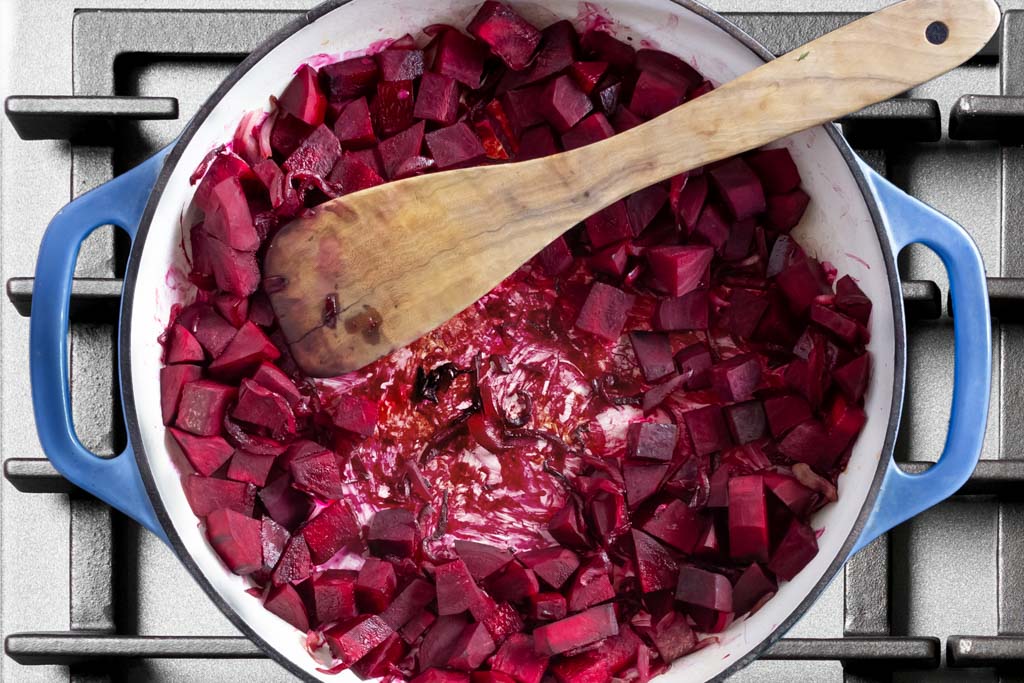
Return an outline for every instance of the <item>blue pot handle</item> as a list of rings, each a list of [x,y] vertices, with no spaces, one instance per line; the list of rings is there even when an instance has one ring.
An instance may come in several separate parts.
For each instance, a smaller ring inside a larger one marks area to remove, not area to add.
[[[862,163],[865,175],[873,189],[891,233],[894,253],[912,243],[924,244],[938,254],[948,271],[954,322],[955,352],[954,385],[947,438],[940,459],[926,471],[916,475],[904,473],[891,458],[875,505],[853,551],[858,551],[878,536],[949,497],[967,481],[980,458],[987,419],[991,379],[991,324],[984,266],[976,245],[963,228],[944,215],[906,194]]]
[[[68,352],[68,309],[74,271],[81,243],[97,227],[111,223],[124,230],[134,239],[140,220],[169,148],[165,148],[137,167],[76,199],[60,210],[50,223],[42,239],[35,275],[30,327],[30,363],[33,405],[37,430],[43,450],[53,465],[67,480],[136,520],[166,542],[166,536],[159,522],[139,472],[131,445],[115,457],[103,458],[87,450],[78,439],[73,422],[70,394]]]

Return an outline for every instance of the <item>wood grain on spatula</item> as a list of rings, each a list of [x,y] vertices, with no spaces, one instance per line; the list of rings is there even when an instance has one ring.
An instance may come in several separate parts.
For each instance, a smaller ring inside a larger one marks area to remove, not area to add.
[[[685,171],[737,154],[880,102],[953,69],[977,53],[997,30],[1001,13],[993,0],[907,0],[850,24],[640,126],[603,141],[565,153],[527,162],[465,169],[410,178],[328,201],[280,230],[268,250],[264,265],[265,286],[296,362],[310,376],[333,376],[357,369],[431,331],[472,304],[567,229],[628,194]]]

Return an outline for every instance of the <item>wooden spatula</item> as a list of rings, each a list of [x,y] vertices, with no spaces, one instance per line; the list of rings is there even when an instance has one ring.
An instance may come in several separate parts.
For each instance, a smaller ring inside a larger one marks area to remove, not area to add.
[[[746,151],[882,101],[951,70],[979,52],[997,29],[1001,14],[994,0],[906,0],[841,28],[634,129],[589,146],[529,162],[479,167],[415,177],[331,200],[279,230],[267,253],[263,270],[272,303],[297,364],[310,376],[332,376],[355,370],[424,335],[465,309],[570,227],[633,192],[683,172]]]

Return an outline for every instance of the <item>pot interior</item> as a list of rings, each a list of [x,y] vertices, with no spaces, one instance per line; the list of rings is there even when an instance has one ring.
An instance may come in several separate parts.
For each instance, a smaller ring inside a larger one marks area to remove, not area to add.
[[[151,222],[141,230],[131,265],[136,280],[121,323],[129,326],[130,362],[125,369],[135,402],[128,405],[139,430],[131,435],[146,479],[173,527],[166,529],[186,563],[193,563],[208,591],[225,610],[236,613],[249,634],[275,650],[294,672],[325,681],[356,681],[354,674],[323,675],[304,647],[304,635],[262,608],[258,599],[247,594],[245,580],[229,572],[208,544],[185,498],[180,481],[183,459],[171,445],[161,420],[159,386],[161,347],[157,340],[165,328],[172,304],[190,302],[195,294],[186,277],[188,266],[181,244],[188,244],[184,211],[194,192],[188,178],[209,151],[230,140],[242,113],[267,106],[267,94],[280,92],[301,62],[322,63],[322,55],[353,57],[372,43],[440,22],[465,27],[479,4],[478,0],[353,0],[330,11],[287,37],[229,86],[221,86],[221,97],[193,123],[180,144],[187,144],[173,168],[165,170],[163,191],[151,201]],[[812,204],[795,234],[808,251],[855,278],[874,304],[870,328],[874,370],[864,404],[868,419],[839,484],[840,501],[818,512],[812,524],[820,531],[818,556],[759,612],[732,625],[715,644],[676,662],[660,681],[702,681],[726,671],[776,631],[808,599],[817,595],[838,568],[837,561],[869,497],[888,434],[894,389],[903,386],[897,354],[896,320],[890,283],[890,270],[866,201],[842,150],[824,128],[817,128],[784,140],[799,167]],[[548,0],[542,3],[511,1],[517,10],[539,27],[566,17],[583,29],[599,23],[636,46],[657,47],[681,56],[717,84],[727,81],[761,64],[763,60],[740,40],[697,12],[668,0],[610,0],[603,6],[572,0]]]

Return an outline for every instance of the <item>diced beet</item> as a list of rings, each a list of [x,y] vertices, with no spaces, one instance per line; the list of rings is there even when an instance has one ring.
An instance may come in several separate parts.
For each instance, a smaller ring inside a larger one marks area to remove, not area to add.
[[[635,462],[626,462],[622,464],[625,494],[630,510],[634,510],[658,491],[669,469],[670,465],[651,465]]]
[[[533,571],[538,577],[551,587],[557,590],[561,588],[577,569],[580,563],[578,556],[567,548],[556,546],[548,548],[538,549],[524,552],[517,555],[518,560]]]
[[[333,452],[325,450],[317,453],[308,454],[290,461],[290,471],[296,488],[326,500],[336,500],[342,496],[342,484],[336,456]]]
[[[757,151],[745,158],[747,162],[757,174],[764,188],[768,194],[774,195],[787,193],[799,187],[801,182],[801,177],[788,149],[784,148],[776,148]]]
[[[269,576],[279,559],[290,536],[289,532],[270,517],[263,517],[261,521],[261,535],[262,561],[261,572]]]
[[[453,168],[475,164],[487,155],[480,140],[470,127],[463,122],[459,122],[454,125],[431,132],[426,135],[426,143],[439,169]]]
[[[630,224],[625,201],[619,200],[586,219],[585,224],[587,235],[593,247],[599,249],[613,243],[632,237],[633,233]]]
[[[824,275],[820,266],[816,261],[810,258],[798,258],[776,275],[776,282],[787,299],[791,309],[796,315],[802,315],[810,308],[817,296],[829,293],[829,289],[824,279]]]
[[[504,602],[516,602],[524,599],[539,592],[539,586],[536,576],[533,571],[524,567],[520,563],[512,561],[508,563],[502,568],[492,574],[487,581],[486,586],[488,592],[494,599]]]
[[[433,625],[437,618],[433,613],[428,610],[421,610],[403,627],[399,630],[402,638],[407,644],[411,644],[417,641],[422,634]]]
[[[612,137],[616,132],[602,112],[596,112],[586,117],[561,136],[563,148],[567,151],[581,147]]]
[[[376,142],[368,103],[366,97],[361,97],[345,105],[334,124],[333,131],[340,144],[347,149],[359,149],[371,146]]]
[[[257,571],[262,565],[261,528],[260,521],[230,509],[223,509],[212,512],[206,519],[206,534],[210,543],[230,570],[236,574],[245,575]]]
[[[208,250],[207,254],[217,287],[223,291],[242,297],[247,297],[254,293],[259,286],[260,278],[259,268],[254,253],[234,249],[214,237],[210,236],[206,242]]]
[[[473,578],[478,581],[483,580],[512,561],[512,553],[492,544],[461,540],[454,540],[454,548],[467,567]]]
[[[747,475],[730,478],[728,486],[729,506],[729,551],[732,558],[738,560],[752,560],[764,562],[768,561],[769,545],[769,533],[764,481],[760,475]],[[719,611],[731,611],[726,608]]]
[[[338,501],[324,508],[311,520],[304,525],[301,532],[306,541],[313,563],[319,565],[325,563],[346,545],[360,540],[360,528],[350,507],[346,501]]]
[[[434,585],[420,578],[415,578],[406,586],[402,590],[385,610],[379,615],[388,625],[397,630],[409,623],[434,600],[436,593]]]
[[[308,135],[281,165],[291,175],[302,178],[310,177],[325,178],[331,171],[341,155],[341,145],[334,133],[325,125],[321,124]]]
[[[752,563],[740,576],[733,588],[733,611],[737,614],[746,614],[766,597],[774,593],[777,589],[776,583],[770,576],[766,574],[758,563]]]
[[[652,623],[647,633],[663,661],[671,662],[687,654],[695,649],[697,644],[697,637],[684,616],[677,612],[671,611],[666,613],[659,619]]]
[[[280,357],[280,351],[259,327],[248,320],[238,331],[227,345],[210,366],[210,370],[213,374],[226,377],[233,377],[246,372],[264,361],[273,361]]]
[[[551,128],[546,125],[538,125],[524,132],[521,138],[517,160],[526,161],[555,154],[560,151]]]
[[[545,592],[532,595],[529,598],[529,609],[528,613],[530,618],[539,621],[554,621],[564,618],[567,614],[567,605],[564,596],[558,593]]]
[[[544,118],[538,107],[540,97],[543,91],[543,85],[538,85],[525,88],[512,90],[503,94],[500,99],[502,107],[514,132],[520,136],[529,128],[544,123]]]
[[[523,69],[529,65],[541,40],[541,32],[505,4],[491,0],[486,0],[468,25],[468,32],[489,45],[492,52],[496,55],[510,68],[517,71]]]
[[[451,668],[466,671],[472,671],[480,667],[496,649],[496,644],[484,625],[479,622],[466,625],[453,646],[453,652],[446,664]]]
[[[371,91],[378,78],[378,69],[376,61],[372,57],[362,56],[323,66],[319,71],[321,84],[328,98],[333,102],[343,102],[365,94]]]
[[[576,59],[576,48],[577,36],[572,23],[566,20],[561,20],[550,25],[543,29],[540,45],[532,62],[527,69],[518,72],[514,70],[507,72],[498,86],[498,93],[535,83],[568,69]]]
[[[833,380],[848,399],[858,403],[863,397],[870,377],[871,367],[870,354],[864,353],[848,363],[836,369],[833,373]]]
[[[629,255],[629,246],[627,242],[620,242],[604,249],[594,254],[591,258],[591,265],[594,270],[616,277],[622,277],[625,273],[626,268]]]
[[[618,132],[623,132],[642,124],[643,120],[627,108],[619,106],[619,101],[622,91],[622,82],[617,78],[606,78],[597,86],[596,95],[599,105],[604,112],[612,117],[611,122]]]
[[[371,112],[377,132],[383,136],[389,136],[401,132],[412,125],[414,106],[413,85],[412,81],[381,82],[377,83],[377,95],[373,100]]]
[[[778,438],[785,434],[789,429],[811,418],[811,408],[804,398],[794,395],[783,395],[769,398],[764,400],[764,407],[769,427],[773,436]]]
[[[585,646],[618,634],[619,628],[613,605],[608,604],[595,607],[550,624],[539,627],[533,632],[534,646],[537,652],[546,655],[554,655]]]
[[[300,523],[306,519],[313,506],[312,502],[306,495],[291,487],[291,477],[287,474],[281,474],[269,482],[259,493],[260,499],[272,519],[289,530],[296,528]]]
[[[579,88],[570,76],[562,75],[552,80],[541,93],[538,109],[543,116],[559,133],[564,134],[585,117],[593,108],[590,98]]]
[[[748,164],[740,158],[736,157],[711,169],[709,174],[719,194],[735,220],[743,220],[765,211],[766,203],[764,192],[760,180]]]
[[[463,672],[450,671],[436,668],[428,668],[410,681],[410,683],[470,683],[470,676]]]
[[[473,602],[479,599],[479,590],[474,582],[471,574],[463,561],[459,559],[438,566],[435,571],[435,579],[437,592],[438,614],[442,616],[459,614],[468,609]]]
[[[161,407],[163,422],[166,426],[172,424],[176,415],[184,386],[202,378],[202,371],[200,367],[192,365],[163,366],[160,371]]]
[[[698,540],[693,549],[693,555],[697,557],[708,558],[719,560],[722,558],[722,550],[719,543],[715,524],[709,524]]]
[[[346,394],[338,398],[331,411],[332,423],[337,427],[356,434],[365,438],[373,434],[378,418],[378,403],[366,398],[350,394]]]
[[[731,445],[731,439],[720,407],[716,405],[711,405],[686,412],[683,417],[697,454],[702,456],[726,448]]]
[[[818,553],[817,536],[813,529],[798,519],[794,518],[772,557],[768,567],[777,577],[786,580],[792,580]]]
[[[267,430],[274,439],[282,440],[294,436],[296,429],[296,421],[290,405],[283,397],[248,379],[243,379],[236,404],[231,414],[234,419]]]
[[[677,582],[678,566],[670,552],[655,539],[641,531],[634,528],[631,532],[637,564],[637,573],[643,592],[647,593],[674,588]]]
[[[302,394],[292,381],[281,369],[269,362],[263,361],[252,376],[252,380],[258,384],[284,397],[294,408],[302,399]]]
[[[185,493],[191,508],[197,517],[205,517],[216,510],[230,509],[248,516],[252,515],[256,491],[252,485],[226,480],[209,478],[193,474],[189,474],[184,480]]]
[[[388,638],[352,666],[352,671],[364,680],[380,678],[391,673],[393,669],[407,655],[407,648],[398,633],[392,633]]]
[[[652,274],[660,286],[666,290],[671,296],[680,297],[698,288],[704,279],[714,254],[712,247],[696,245],[662,246],[648,250],[647,255]]]
[[[574,63],[569,71],[581,89],[588,94],[592,92],[608,69],[608,63],[599,61],[580,61]]]
[[[800,188],[788,193],[777,195],[769,195],[767,199],[766,214],[767,226],[779,232],[787,233],[799,224],[810,202],[810,197]]]
[[[642,118],[648,119],[657,117],[680,105],[685,99],[687,83],[682,79],[661,71],[651,70],[643,70],[640,74],[635,85],[629,107],[632,112]]]
[[[344,155],[335,166],[327,181],[339,187],[341,195],[349,194],[382,184],[384,180],[377,171],[353,156]],[[365,150],[372,152],[376,155],[375,150]]]
[[[424,54],[422,50],[412,49],[386,49],[375,55],[379,68],[380,78],[384,81],[409,81],[418,78],[424,74]]]
[[[727,261],[741,261],[749,256],[758,227],[756,219],[752,218],[734,222],[730,227],[729,236],[721,251],[722,258]]]
[[[202,363],[206,358],[202,347],[196,338],[185,328],[177,324],[171,327],[166,345],[166,361],[167,365],[182,363]]]
[[[212,436],[219,435],[227,407],[235,399],[236,389],[210,380],[201,379],[183,384],[175,424],[178,428],[199,436]]]
[[[755,400],[723,407],[724,415],[735,443],[744,444],[754,441],[763,437],[767,430],[766,418],[762,402]]]
[[[212,196],[213,189],[228,178],[235,178],[248,185],[255,180],[252,169],[238,156],[223,150],[214,156],[203,177],[196,189],[193,200],[195,204],[206,213],[210,213],[214,207]]]
[[[454,29],[444,31],[439,40],[434,57],[433,70],[438,73],[454,79],[470,88],[477,89],[480,85],[488,50],[486,46]]]
[[[815,492],[802,484],[796,478],[775,472],[767,472],[762,475],[766,486],[773,495],[796,515],[805,516],[810,512],[816,497]],[[796,463],[805,467],[802,463]]]
[[[213,303],[216,310],[235,327],[241,327],[248,319],[248,315],[249,299],[235,296],[230,294],[220,293],[215,298]]]
[[[312,574],[313,567],[307,545],[302,536],[295,535],[290,538],[285,547],[272,574],[272,580],[275,585],[300,583]]]
[[[706,523],[700,512],[689,507],[680,500],[673,500],[657,507],[649,519],[641,526],[642,530],[680,551],[686,553],[690,553],[704,530]]]
[[[637,662],[638,653],[647,649],[628,625],[621,624],[619,634],[605,639],[594,647],[583,648],[583,653],[561,658],[552,665],[550,671],[559,683],[608,683],[614,674],[626,675],[625,669]]]
[[[454,651],[455,644],[469,622],[465,615],[459,614],[455,615],[443,615],[438,618],[427,631],[420,646],[419,657],[419,666],[421,670],[426,668],[446,665]]]
[[[227,472],[228,478],[237,481],[250,483],[261,488],[265,485],[271,469],[274,463],[274,456],[255,455],[241,451],[234,451]]]
[[[727,313],[728,327],[734,338],[738,340],[750,339],[754,334],[769,305],[769,298],[763,290],[752,290],[744,288],[736,288],[731,293]]]
[[[659,461],[668,461],[672,459],[678,438],[678,428],[673,424],[666,424],[647,422],[637,422],[630,425],[627,434],[627,447],[626,452],[628,457]]]
[[[628,314],[634,303],[634,297],[614,287],[598,282],[594,282],[575,322],[577,328],[595,335],[609,342],[616,341],[620,336]]]
[[[416,118],[434,121],[446,126],[453,124],[457,118],[460,96],[460,90],[458,82],[449,76],[429,72],[424,74],[421,80],[414,110],[414,114]]]
[[[309,627],[309,622],[305,607],[301,598],[294,588],[288,584],[281,584],[271,588],[263,604],[266,609],[301,631],[307,631]]]
[[[387,178],[394,179],[398,168],[408,159],[419,155],[423,144],[425,129],[425,123],[421,122],[381,142],[378,147]]]
[[[362,615],[357,620],[346,622],[324,632],[324,636],[335,658],[339,659],[345,666],[350,666],[361,659],[392,635],[393,630],[376,615]]]
[[[495,642],[502,642],[511,634],[521,632],[524,628],[524,624],[516,608],[508,603],[498,603],[484,593],[478,593],[478,598],[470,605],[470,612],[474,618],[485,626]]]
[[[231,456],[234,450],[223,438],[218,435],[205,437],[193,435],[173,428],[168,429],[186,457],[199,474],[207,478],[221,467]]]
[[[569,582],[566,594],[569,613],[578,612],[592,606],[609,600],[615,597],[615,591],[610,580],[610,564],[606,555],[601,553],[583,562],[575,577]]]
[[[825,306],[814,304],[810,307],[810,320],[819,325],[830,332],[848,345],[855,345],[860,336],[860,327],[856,321]]]
[[[596,537],[606,543],[618,536],[628,524],[625,502],[621,489],[614,483],[608,480],[597,480],[589,489],[586,505],[587,518],[592,532]]]
[[[314,577],[310,583],[313,599],[313,610],[316,621],[320,625],[348,620],[354,618],[358,615],[355,599],[355,578],[350,571],[330,570],[318,576]]]
[[[819,420],[810,419],[792,428],[786,436],[780,441],[778,446],[780,454],[796,462],[803,462],[821,471],[827,471],[841,451],[845,444],[836,445],[830,437],[826,428]]]
[[[635,62],[636,50],[631,46],[599,28],[591,28],[585,32],[581,38],[581,45],[583,49],[609,64],[619,67],[629,67]]]
[[[311,134],[315,126],[309,124],[298,117],[286,112],[279,112],[273,126],[270,138],[270,143],[274,153],[284,158],[288,157],[297,149],[301,142]]]
[[[708,290],[701,289],[692,291],[682,296],[659,300],[652,322],[654,329],[664,331],[674,331],[703,330],[708,328],[709,306]]]
[[[727,577],[692,566],[685,566],[679,570],[676,598],[684,603],[723,612],[731,612],[733,608],[733,589]]]
[[[628,218],[634,235],[638,235],[646,229],[665,205],[668,199],[668,193],[659,185],[654,185],[629,195],[626,200]]]
[[[369,526],[367,539],[371,552],[378,557],[392,556],[399,557],[413,557],[418,543],[418,529],[414,515],[410,511],[400,508],[378,510],[374,515]]]
[[[238,177],[228,177],[212,188],[210,201],[211,205],[204,226],[210,236],[223,242],[234,249],[242,251],[256,251],[261,241],[255,229],[248,202]]]
[[[859,406],[848,403],[841,395],[837,395],[834,399],[828,416],[830,448],[828,455],[835,453],[841,453],[860,432],[866,421],[866,414]],[[821,463],[820,467],[826,467],[826,461]],[[831,459],[834,463],[834,455]]]
[[[654,332],[631,332],[630,339],[634,351],[645,378],[649,382],[653,382],[663,378],[675,372],[675,365],[672,355],[671,346],[667,335]]]
[[[697,343],[683,349],[676,354],[675,361],[679,370],[680,376],[685,377],[684,386],[688,389],[694,390],[709,387],[711,383],[712,358],[709,349],[703,343]]]
[[[688,88],[695,86],[703,80],[701,76],[694,68],[675,55],[660,50],[649,48],[644,48],[636,51],[636,68],[641,71],[650,70],[673,75],[685,81]]]
[[[718,395],[726,401],[745,401],[751,399],[754,392],[760,384],[762,374],[760,360],[753,354],[741,354],[713,366],[711,373],[712,386]]]
[[[847,275],[839,279],[836,284],[835,304],[838,309],[848,316],[856,320],[863,325],[867,325],[872,307],[871,302],[851,276]]]
[[[389,562],[372,557],[366,559],[363,566],[359,571],[355,587],[356,591],[357,603],[361,612],[378,614],[384,611],[390,603],[397,587],[397,577],[393,565]]]
[[[501,646],[490,662],[492,671],[507,674],[520,683],[540,683],[548,664],[548,656],[539,652],[534,647],[534,640],[532,636],[526,634],[518,633],[509,637]]]

